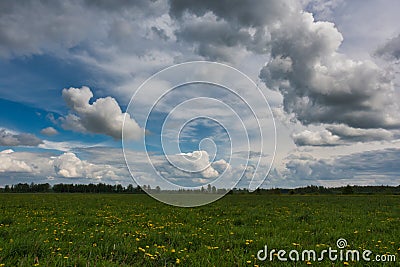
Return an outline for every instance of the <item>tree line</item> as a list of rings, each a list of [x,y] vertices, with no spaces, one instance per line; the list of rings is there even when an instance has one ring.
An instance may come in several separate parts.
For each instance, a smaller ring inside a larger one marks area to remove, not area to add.
[[[353,194],[396,194],[400,195],[400,186],[350,186],[350,185],[339,187],[329,188],[321,186],[317,186],[313,185],[291,189],[279,188],[273,188],[267,189],[259,188],[251,193],[245,188],[234,188],[230,190],[224,189],[218,189],[213,186],[209,185],[196,190],[181,189],[177,191],[162,190],[159,186],[153,188],[149,185],[143,185],[143,187],[130,184],[126,187],[120,184],[112,185],[103,183],[93,184],[66,184],[62,183],[51,185],[48,183],[40,184],[30,183],[32,184],[23,183],[19,183],[14,185],[5,185],[5,187],[0,189],[0,193],[86,193],[118,193],[141,194],[145,192],[153,192],[158,193],[162,192],[187,193],[193,193],[244,194],[287,194],[291,195],[298,194],[342,194],[346,195]]]
[[[93,184],[94,183],[86,184],[63,184],[63,183],[51,185],[48,183],[40,184],[30,183],[32,184],[23,183],[19,183],[14,185],[7,185],[3,188],[0,188],[0,192],[9,193],[47,193],[51,192],[58,193],[145,193],[140,186],[134,186],[130,183],[126,188],[120,184],[112,185],[103,183]]]

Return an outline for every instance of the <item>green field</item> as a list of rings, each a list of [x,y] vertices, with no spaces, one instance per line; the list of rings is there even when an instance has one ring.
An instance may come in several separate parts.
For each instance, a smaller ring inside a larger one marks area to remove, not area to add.
[[[218,201],[209,205],[195,208],[177,208],[160,203],[145,195],[89,194],[0,194],[0,266],[256,266],[306,266],[310,265],[327,266],[399,266],[400,259],[400,196],[362,196],[322,195],[318,196],[260,195],[229,195]],[[395,254],[397,262],[382,264],[376,262],[334,261],[327,259],[320,261],[279,262],[275,256],[273,261],[260,261],[256,257],[258,251],[268,244],[268,249],[302,250],[313,249],[319,252],[329,247],[336,248],[336,240],[340,238],[347,239],[349,249],[369,249],[375,254]]]

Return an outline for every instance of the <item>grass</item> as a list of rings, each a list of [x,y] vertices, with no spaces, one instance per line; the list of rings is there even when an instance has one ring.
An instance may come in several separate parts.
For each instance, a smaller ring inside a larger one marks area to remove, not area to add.
[[[79,194],[0,194],[0,266],[256,266],[306,266],[310,265],[329,266],[380,266],[375,262],[350,262],[338,261],[332,262],[327,259],[321,262],[280,262],[275,258],[273,262],[258,260],[256,256],[258,251],[268,244],[268,249],[280,249],[291,250],[314,249],[319,252],[329,246],[336,250],[336,239],[345,238],[349,245],[348,249],[370,249],[374,254],[391,254],[396,256],[397,263],[386,263],[381,266],[398,266],[400,255],[400,196],[353,196],[325,195],[317,196],[229,195],[220,200],[209,205],[195,208],[177,208],[160,203],[145,195]]]

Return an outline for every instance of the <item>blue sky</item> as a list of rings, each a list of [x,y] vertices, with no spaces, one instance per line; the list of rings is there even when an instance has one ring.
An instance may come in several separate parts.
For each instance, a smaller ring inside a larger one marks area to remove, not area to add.
[[[217,6],[211,1],[117,1],[111,6],[102,1],[78,0],[80,1],[26,2],[2,1],[0,8],[0,186],[20,182],[79,183],[134,183],[131,173],[138,183],[167,186],[166,180],[179,186],[194,187],[213,183],[221,187],[239,186],[248,187],[253,182],[264,187],[294,187],[308,185],[339,186],[349,184],[374,185],[398,185],[400,181],[396,160],[400,154],[399,81],[400,30],[397,23],[400,6],[397,1],[292,0],[276,1],[266,0],[232,5],[228,0]],[[195,75],[196,69],[177,69],[170,77],[156,76],[140,91],[140,86],[151,76],[167,67],[194,60],[217,62],[231,66],[250,77],[259,88],[260,92],[237,72],[212,68]],[[175,88],[166,95],[160,93],[201,74],[207,79],[235,89],[231,90],[209,84],[193,84]],[[125,157],[121,146],[124,131]],[[151,106],[152,110],[149,117],[145,111]],[[275,140],[273,121],[276,125],[276,151]]]

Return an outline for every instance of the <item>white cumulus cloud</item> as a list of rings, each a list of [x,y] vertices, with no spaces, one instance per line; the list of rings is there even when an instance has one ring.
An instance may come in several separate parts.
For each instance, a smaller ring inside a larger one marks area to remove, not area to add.
[[[125,116],[125,133],[127,134],[126,138],[137,140],[142,136],[143,131],[134,119],[130,117],[130,115],[122,112],[120,107],[115,99],[111,97],[99,98],[91,104],[89,102],[93,95],[92,91],[88,87],[84,86],[80,88],[75,88],[63,89],[62,94],[65,101],[73,113],[67,115],[62,121],[63,128],[80,132],[88,132],[107,135],[112,137],[117,140],[122,139],[122,129]]]

